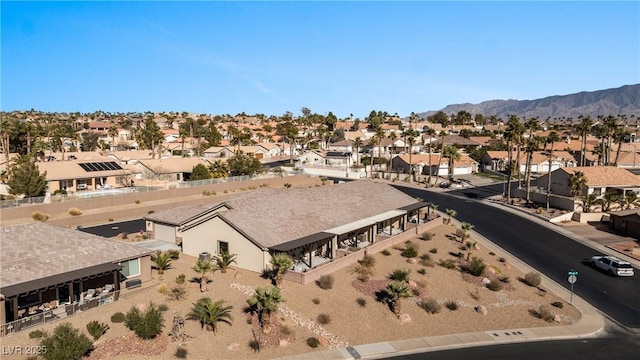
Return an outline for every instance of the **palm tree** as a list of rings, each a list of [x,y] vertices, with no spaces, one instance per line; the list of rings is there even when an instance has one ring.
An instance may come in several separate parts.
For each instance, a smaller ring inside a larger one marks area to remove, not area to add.
[[[326,183],[328,180],[329,179],[325,176],[320,176],[319,179],[321,182],[322,186],[326,185]]]
[[[207,281],[208,283],[207,274],[209,273],[213,273],[218,270],[217,266],[214,266],[211,260],[200,260],[200,258],[192,268],[195,272],[201,275],[200,284],[200,288],[201,292],[207,291]]]
[[[116,147],[116,143],[115,138],[119,133],[118,129],[115,125],[108,128],[108,135],[112,137],[112,146],[115,147]]]
[[[580,134],[581,142],[581,147],[580,166],[585,166],[586,164],[585,158],[586,154],[586,150],[587,138],[588,134],[590,133],[593,126],[593,122],[590,116],[583,117],[581,114],[578,118],[580,119],[580,123],[577,127],[578,133]]]
[[[602,205],[602,212],[606,212],[610,211],[613,206],[613,205],[621,203],[621,199],[620,195],[611,191],[606,191],[603,196],[600,200],[600,204]]]
[[[385,134],[384,129],[380,126],[378,126],[377,128],[376,126],[374,138],[376,139],[376,141],[378,148],[378,156],[379,160],[382,156],[381,149],[381,143],[384,138],[385,138]],[[374,162],[372,162],[372,166],[371,171],[373,175],[373,166]],[[378,174],[380,171],[380,165],[379,163]]]
[[[630,191],[625,194],[622,200],[623,200],[625,210],[626,209],[631,209],[632,205],[634,207],[638,205],[638,195],[636,192]]]
[[[446,209],[445,212],[448,215],[447,224],[450,224],[452,219],[452,218],[457,216],[457,212],[455,210],[451,209]]]
[[[599,200],[596,194],[588,194],[587,196],[583,198],[583,202],[582,209],[583,207],[583,212],[588,213],[590,213],[593,206],[599,203]]]
[[[448,166],[449,180],[451,181],[453,180],[454,168],[455,161],[459,161],[461,158],[461,156],[456,147],[452,145],[447,145],[442,151],[442,157],[444,157],[448,159]]]
[[[273,269],[275,280],[275,284],[279,289],[282,283],[284,274],[290,269],[293,264],[293,259],[288,255],[284,253],[274,254],[271,258],[270,263]]]
[[[225,178],[229,176],[230,171],[229,166],[227,161],[219,160],[215,160],[214,162],[209,165],[209,170],[211,173],[212,178]]]
[[[575,197],[580,196],[587,183],[587,179],[584,173],[580,171],[576,171],[570,176],[569,181],[569,186],[571,191],[571,195]]]
[[[234,306],[224,306],[225,301],[222,300],[214,302],[208,297],[202,297],[193,306],[190,312],[186,315],[186,319],[199,321],[202,328],[206,327],[215,334],[217,332],[218,324],[220,322],[232,325],[233,318],[231,314],[231,310]]]
[[[463,230],[462,239],[463,243],[469,236],[469,232],[474,228],[474,225],[471,224],[466,222],[463,222],[461,225],[462,230]]]
[[[509,133],[514,145],[516,146],[516,152],[515,169],[517,177],[518,187],[520,187],[520,153],[523,142],[523,136],[525,131],[525,127],[520,121],[517,115],[511,115],[509,120],[507,124],[507,128],[504,133]],[[510,188],[509,186],[508,196],[508,200],[510,200]],[[510,171],[509,176],[514,172]],[[509,170],[514,170],[510,165],[511,169]],[[510,184],[510,180],[508,183]]]
[[[409,286],[406,282],[402,281],[394,281],[387,285],[386,290],[387,295],[391,303],[393,311],[396,315],[399,315],[401,310],[401,298],[407,298],[412,296]]]
[[[353,146],[355,147],[356,151],[356,166],[359,166],[360,162],[359,156],[360,154],[360,149],[363,144],[363,140],[359,137],[356,137],[353,141]]]
[[[533,153],[538,150],[541,139],[537,136],[533,136],[528,139],[525,150],[527,154],[526,163],[525,177],[526,189],[526,199],[528,205],[530,203],[531,183],[531,165],[532,161]]]
[[[472,250],[474,249],[477,243],[478,242],[472,241],[467,241],[465,244],[465,248],[467,251],[467,253],[466,260],[469,261]]]
[[[412,163],[412,153],[413,153],[412,149],[417,137],[419,136],[419,134],[416,130],[410,129],[406,132],[407,134],[406,138],[409,145],[409,182],[411,182],[414,175],[414,173]]]
[[[548,178],[546,198],[546,206],[547,212],[550,208],[551,176],[553,156],[553,147],[556,142],[560,141],[560,138],[556,131],[551,131],[546,138],[546,143],[550,144],[549,156],[548,173]]]
[[[172,253],[166,252],[163,253],[161,250],[156,250],[155,254],[151,255],[151,260],[154,264],[154,266],[158,271],[158,275],[162,275],[165,270],[169,268],[172,261],[171,254]]]
[[[436,131],[432,128],[428,128],[426,132],[427,135],[429,135],[428,151],[429,157],[429,171],[428,178],[427,182],[429,186],[431,185],[432,165],[432,139],[433,135],[435,135]]]
[[[266,288],[256,288],[255,293],[251,298],[247,299],[247,302],[254,311],[258,313],[263,332],[267,335],[270,331],[270,317],[271,313],[276,312],[280,303],[284,301],[279,288],[271,286]]]
[[[220,269],[221,273],[226,273],[227,268],[232,264],[230,263],[237,263],[236,260],[237,254],[230,254],[227,252],[223,252],[218,256],[214,256],[214,261],[216,262],[218,269]]]
[[[617,148],[616,154],[613,166],[618,166],[618,161],[621,150],[622,144],[630,133],[624,129],[620,127],[617,127],[613,133],[613,141],[618,145]]]

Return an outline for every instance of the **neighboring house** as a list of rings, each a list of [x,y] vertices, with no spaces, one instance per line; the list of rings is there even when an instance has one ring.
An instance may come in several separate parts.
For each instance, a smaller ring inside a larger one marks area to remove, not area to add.
[[[174,244],[180,244],[185,254],[198,256],[202,253],[217,254],[226,252],[237,255],[237,267],[261,273],[268,268],[272,253],[287,253],[300,263],[313,267],[324,261],[329,261],[347,253],[348,247],[377,242],[377,236],[384,233],[393,234],[394,229],[405,230],[411,217],[420,218],[428,204],[420,202],[389,185],[367,180],[359,180],[336,185],[307,188],[274,189],[263,188],[233,197],[221,203],[195,207],[186,206],[157,212],[145,217],[147,232],[154,238]]]
[[[300,155],[297,159],[299,164],[315,166],[322,166],[326,165],[326,152],[319,150],[312,150]]]
[[[224,146],[215,146],[207,149],[203,152],[203,156],[208,159],[226,159],[231,157],[234,156],[234,152],[230,147]]]
[[[473,148],[480,147],[481,144],[467,138],[457,135],[446,135],[435,141],[434,144],[445,146],[454,145],[458,147],[467,148]]]
[[[426,175],[439,176],[447,177],[449,173],[449,159],[442,157],[440,153],[432,153],[430,157],[429,154],[413,154],[410,159],[408,154],[398,155],[392,159],[392,170],[404,173],[409,173],[409,159],[416,174]],[[478,162],[474,160],[467,155],[461,154],[460,160],[455,161],[453,175],[469,175],[478,171]],[[429,161],[431,158],[431,164]]]
[[[328,145],[328,150],[330,151],[343,152],[353,152],[353,141],[345,139],[340,141],[332,143],[330,142]]]
[[[0,254],[0,295],[0,325],[16,320],[22,315],[27,316],[30,309],[44,305],[51,307],[83,302],[89,289],[98,289],[111,285],[114,292],[126,288],[128,281],[137,280],[144,282],[151,280],[151,269],[150,250],[86,233],[42,223],[32,223],[23,225],[3,227],[0,242],[2,250]]]
[[[135,163],[140,160],[152,159],[153,154],[152,154],[151,150],[132,150],[128,151],[112,151],[107,153],[107,157],[114,159],[123,164]]]
[[[508,151],[488,151],[481,158],[482,167],[494,171],[505,171],[508,163]],[[548,152],[538,151],[532,153],[530,168],[531,172],[535,174],[548,172],[549,166],[549,159]],[[571,154],[565,151],[554,151],[551,163],[552,171],[561,167],[572,167],[577,166],[577,162]],[[520,156],[520,163],[519,170],[523,175],[526,171],[527,153],[521,151]],[[512,152],[513,161],[517,161],[517,151]]]
[[[52,193],[58,190],[65,190],[69,191],[82,190],[96,190],[106,186],[118,186],[123,185],[124,180],[130,176],[131,172],[119,163],[103,156],[100,160],[81,160],[38,162],[37,165],[41,174],[46,171],[47,191]]]
[[[574,173],[579,172],[583,173],[587,181],[582,193],[580,196],[585,196],[589,194],[600,196],[607,191],[612,191],[623,194],[629,191],[640,192],[640,177],[623,168],[608,166],[588,166],[584,167],[564,167],[551,172],[551,193],[564,196],[571,196],[571,189],[569,184],[569,180]],[[532,184],[546,191],[548,182],[548,174],[544,174],[532,182]]]
[[[204,164],[208,169],[209,162],[200,158],[185,157],[181,158],[153,159],[140,160],[135,167],[139,168],[143,178],[158,180],[168,180],[187,181],[190,179],[193,168],[199,164]]]
[[[281,150],[280,145],[276,143],[266,143],[262,142],[255,145],[256,146],[264,148],[268,153],[269,154],[265,154],[265,158],[267,159],[275,157],[280,156]]]

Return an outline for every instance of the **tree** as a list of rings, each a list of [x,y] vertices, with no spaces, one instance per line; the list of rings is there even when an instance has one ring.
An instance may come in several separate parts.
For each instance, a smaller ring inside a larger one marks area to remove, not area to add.
[[[615,143],[619,146],[617,146],[616,154],[613,166],[618,166],[618,161],[622,146],[622,144],[630,134],[630,132],[629,132],[624,129],[620,127],[619,127],[617,128],[616,128],[612,135],[614,143]]]
[[[378,158],[380,159],[382,155],[381,147],[381,143],[385,136],[385,134],[384,130],[381,126],[377,126],[375,129],[375,133],[371,140],[374,140],[378,147]],[[373,178],[373,170],[375,162],[373,158],[372,157],[371,170],[371,174]]]
[[[87,336],[81,333],[68,322],[55,326],[52,336],[45,335],[40,343],[42,349],[46,350],[41,353],[42,357],[47,360],[80,360],[91,350],[93,343]]]
[[[569,184],[571,195],[575,197],[581,195],[583,190],[587,184],[587,179],[584,173],[580,171],[576,171],[570,176],[569,180]]]
[[[408,148],[409,154],[409,181],[410,183],[414,175],[414,173],[412,161],[412,153],[413,153],[412,149],[417,137],[420,135],[418,131],[411,129],[407,129],[404,134],[406,138],[406,140],[409,145],[409,150]]]
[[[220,269],[221,273],[226,273],[227,268],[233,263],[237,263],[236,260],[237,254],[231,254],[227,252],[223,252],[218,256],[214,256],[214,260],[216,263],[218,268]]]
[[[452,145],[447,145],[442,151],[442,157],[444,157],[448,159],[448,166],[449,180],[452,181],[453,179],[455,161],[459,161],[461,157],[461,156],[456,147]]]
[[[604,212],[608,212],[612,209],[613,205],[618,204],[620,203],[622,199],[621,199],[620,195],[611,191],[606,191],[600,200],[600,204],[602,205],[602,211]]]
[[[81,134],[81,142],[80,146],[82,151],[95,151],[98,146],[99,135],[97,133],[93,132],[85,132]]]
[[[432,161],[432,145],[433,137],[436,133],[435,129],[428,127],[425,133],[429,136],[428,144],[429,164],[429,171],[428,178],[427,182],[430,187],[431,184],[431,178],[433,166]],[[439,168],[438,166],[438,170],[439,172]]]
[[[402,281],[394,281],[387,285],[385,290],[391,302],[392,309],[395,314],[399,316],[401,309],[401,299],[411,297],[411,292],[409,286],[406,282]]]
[[[447,223],[448,224],[450,224],[452,219],[453,218],[457,216],[457,212],[453,209],[448,209],[448,207],[445,211],[446,215],[448,216]]]
[[[192,268],[192,270],[201,275],[200,282],[200,288],[201,292],[207,291],[207,284],[208,280],[207,275],[209,273],[213,273],[219,269],[215,266],[214,266],[211,260],[200,260],[200,258]]]
[[[245,153],[240,150],[236,155],[228,159],[227,165],[228,164],[231,176],[240,176],[244,175],[253,176],[261,171],[262,167],[260,160],[251,155]]]
[[[462,239],[463,243],[469,236],[469,232],[475,227],[471,224],[466,222],[463,222],[461,225],[462,230],[463,230]]]
[[[44,195],[46,187],[46,171],[41,174],[33,158],[28,155],[19,155],[9,169],[7,185],[9,187],[8,192],[13,195],[18,195],[23,194],[27,197],[35,197]]]
[[[293,164],[293,158],[295,138],[298,134],[299,130],[293,122],[289,121],[285,121],[277,124],[276,127],[276,134],[281,136],[289,141],[290,153],[290,163]]]
[[[215,160],[214,162],[210,164],[209,169],[212,178],[225,178],[229,176],[230,172],[230,170],[227,162],[222,160]]]
[[[582,209],[583,207],[583,212],[587,213],[591,213],[592,207],[600,202],[596,194],[588,194],[587,196],[583,198],[583,202]]]
[[[151,260],[154,264],[154,266],[157,270],[159,275],[163,274],[164,270],[170,268],[172,260],[171,253],[169,252],[163,252],[160,250],[156,250],[156,252],[151,255]]]
[[[356,166],[359,166],[360,164],[360,148],[361,148],[363,144],[363,140],[359,137],[356,137],[353,141],[353,146],[355,147],[356,151]]]
[[[531,165],[534,151],[538,151],[541,141],[540,137],[536,136],[532,136],[527,140],[525,150],[527,155],[526,162],[525,180],[526,186],[526,201],[528,205],[530,203],[531,187]]]
[[[138,129],[136,139],[138,143],[142,149],[150,149],[152,152],[152,158],[155,158],[157,145],[161,143],[163,139],[163,135],[160,128],[152,117],[148,118],[144,121],[144,126]]]
[[[554,131],[551,131],[545,140],[545,143],[550,144],[549,156],[548,167],[548,178],[546,198],[546,208],[548,212],[550,205],[551,181],[551,177],[553,157],[554,144],[560,140],[558,133]]]
[[[635,191],[630,191],[626,193],[622,199],[624,204],[624,209],[630,209],[638,205],[638,195]]]
[[[270,263],[274,272],[275,280],[275,284],[279,289],[281,286],[284,274],[290,269],[293,264],[293,260],[290,256],[285,253],[278,253],[271,256]]]
[[[583,117],[581,114],[578,118],[580,119],[580,123],[578,124],[577,129],[581,139],[580,165],[581,166],[586,166],[586,160],[585,162],[587,139],[588,134],[591,132],[593,126],[593,122],[590,116]]]
[[[252,308],[253,311],[257,312],[259,317],[261,326],[264,333],[267,334],[270,332],[270,317],[271,313],[276,312],[280,303],[284,301],[279,288],[271,286],[264,288],[259,287],[255,289],[255,294],[247,300],[248,305]]]
[[[211,174],[210,172],[204,164],[198,164],[193,167],[191,175],[190,180],[200,180],[209,179],[211,178]]]
[[[222,300],[214,302],[208,297],[202,297],[193,306],[190,312],[186,315],[186,319],[199,321],[202,328],[206,327],[215,334],[218,328],[218,323],[225,323],[229,325],[232,325],[233,318],[231,314],[232,306],[225,306],[225,301]]]

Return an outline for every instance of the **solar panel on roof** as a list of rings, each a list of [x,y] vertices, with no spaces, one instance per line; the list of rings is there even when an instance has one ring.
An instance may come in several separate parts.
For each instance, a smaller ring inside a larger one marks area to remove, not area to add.
[[[89,172],[91,171],[85,163],[81,163],[79,164],[85,171]]]
[[[100,171],[104,171],[121,170],[123,169],[118,163],[114,162],[92,162],[90,163],[82,163],[78,164],[86,171],[89,172]]]
[[[92,171],[98,171],[100,170],[96,167],[95,163],[89,163],[87,164],[88,166],[91,170]]]
[[[103,163],[95,163],[96,167],[100,169],[100,171],[105,171],[109,170],[107,166]]]

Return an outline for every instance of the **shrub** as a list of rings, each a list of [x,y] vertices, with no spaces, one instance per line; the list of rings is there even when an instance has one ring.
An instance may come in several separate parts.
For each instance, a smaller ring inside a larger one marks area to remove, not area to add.
[[[423,300],[418,303],[418,306],[430,314],[435,314],[439,312],[441,308],[441,306],[436,300],[432,298],[428,298],[428,299]]]
[[[485,286],[489,289],[493,291],[497,291],[502,290],[503,286],[503,283],[499,280],[493,279],[495,280],[492,280]]]
[[[164,283],[161,283],[158,287],[158,292],[164,295],[167,295],[169,292],[168,285]]]
[[[321,289],[328,290],[333,288],[334,282],[335,280],[333,276],[334,275],[326,274],[320,277],[316,282],[316,283]]]
[[[435,254],[439,251],[438,250],[437,248],[433,248],[428,251],[430,252],[434,254]]]
[[[92,346],[92,341],[85,335],[79,332],[79,330],[73,327],[70,323],[67,322],[55,327],[51,336],[44,336],[40,343],[42,349],[47,349],[40,355],[47,360],[79,360],[91,350]]]
[[[409,275],[411,271],[409,270],[396,269],[388,276],[390,280],[399,281],[408,281],[409,277]]]
[[[254,352],[258,352],[260,349],[260,342],[256,340],[253,340],[249,341],[249,346]]]
[[[306,340],[307,345],[313,348],[317,348],[320,344],[320,341],[315,337],[311,337]]]
[[[553,321],[555,316],[554,315],[552,311],[546,306],[545,305],[541,305],[538,310],[538,314],[540,318],[548,322],[549,322]]]
[[[113,222],[115,220],[113,218],[109,218],[108,220],[109,222]]]
[[[418,256],[418,250],[414,247],[407,247],[401,252],[401,256],[408,258],[414,258]]]
[[[370,268],[375,266],[375,258],[372,256],[367,254],[360,260],[358,260],[358,263],[363,266],[366,267]]]
[[[551,303],[551,305],[557,308],[563,308],[563,306],[564,306],[562,302],[558,301]]]
[[[38,329],[38,330],[31,331],[29,334],[29,338],[32,339],[38,339],[43,337],[46,336],[46,332],[43,331]]]
[[[441,259],[439,263],[439,265],[445,268],[450,269],[454,269],[456,268],[456,264],[455,260],[451,259],[445,259],[447,260]]]
[[[477,276],[482,276],[484,273],[486,269],[486,265],[481,258],[477,257],[473,257],[467,267],[467,271],[472,275]]]
[[[506,263],[507,259],[503,257],[501,257],[497,260],[502,263]]]
[[[54,191],[53,195],[59,195],[57,194],[65,195],[69,193],[64,189],[58,189]]]
[[[321,302],[319,298],[316,298],[312,299],[312,302],[317,305],[321,303],[319,302]]]
[[[73,207],[68,210],[68,213],[73,216],[77,216],[82,214],[82,211],[78,208]]]
[[[111,322],[114,323],[121,323],[125,321],[125,314],[121,312],[115,312],[111,317]]]
[[[186,288],[184,284],[177,284],[173,286],[164,294],[167,295],[169,300],[176,301],[177,301],[181,300],[185,298],[187,292]],[[166,311],[161,309],[160,309],[160,311]]]
[[[421,260],[419,261],[420,265],[428,267],[434,267],[435,265],[435,263],[433,259],[432,260],[429,254],[423,254],[420,258]]]
[[[165,304],[162,304],[158,305],[158,310],[162,312],[166,312],[168,310],[168,306]]]
[[[293,333],[293,332],[289,327],[285,325],[281,325],[280,328],[281,333],[284,335],[289,335]]]
[[[359,264],[354,268],[354,273],[358,274],[357,279],[363,282],[367,282],[373,274],[373,272],[372,268],[364,266],[365,265]]]
[[[134,204],[139,204],[142,202],[138,199],[137,198],[134,202],[136,203]]]
[[[406,241],[405,242],[405,248],[416,248],[419,247],[410,240],[408,240]]]
[[[491,251],[490,253],[489,251],[489,255],[494,256],[496,255],[495,252]]]
[[[184,284],[186,280],[186,278],[185,274],[181,274],[177,276],[175,280],[176,284]]]
[[[510,281],[510,280],[509,276],[503,276],[499,278],[500,281],[504,283],[509,283]]]
[[[179,359],[186,359],[188,354],[188,350],[183,347],[179,346],[176,350],[174,356]]]
[[[161,312],[155,304],[151,302],[147,310],[143,312],[136,307],[134,305],[125,316],[125,325],[139,337],[143,339],[151,339],[157,336],[161,332],[164,320]]]
[[[331,321],[331,317],[330,315],[325,313],[322,313],[317,316],[317,322],[322,325],[325,325],[330,323]]]
[[[179,259],[180,253],[178,250],[169,250],[168,253],[169,253],[169,257],[173,260],[175,260]],[[184,274],[180,274],[183,276],[184,276]]]
[[[539,286],[541,283],[541,275],[538,273],[534,272],[530,272],[526,274],[525,275],[524,282],[528,285],[534,287]]]
[[[432,240],[435,235],[434,233],[428,232],[423,232],[420,238],[425,241],[429,241]]]
[[[128,234],[127,232],[123,232],[122,235],[122,239],[126,240],[127,238],[128,240]]]
[[[417,272],[422,275],[426,275],[427,272],[425,268],[422,268],[417,271]]]
[[[365,307],[366,305],[366,299],[361,297],[356,299],[356,303],[361,307]]]
[[[448,309],[454,311],[458,309],[458,304],[457,302],[453,300],[450,300],[446,302],[445,305]]]
[[[154,212],[154,210],[150,210],[149,209],[148,214],[153,214]]]
[[[96,320],[92,320],[94,321],[88,322],[86,326],[88,333],[92,336],[94,340],[97,340],[109,329],[109,325],[105,323],[102,323]]]
[[[45,214],[38,211],[36,211],[31,214],[31,216],[32,218],[37,221],[44,221],[48,220],[49,216],[48,214]]]
[[[386,256],[390,256],[391,254],[392,253],[388,250],[386,249],[384,250],[380,253]]]

